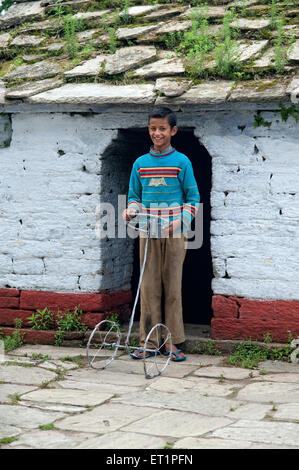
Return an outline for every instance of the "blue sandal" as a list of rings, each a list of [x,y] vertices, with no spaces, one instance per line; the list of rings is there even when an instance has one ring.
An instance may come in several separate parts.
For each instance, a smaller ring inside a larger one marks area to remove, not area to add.
[[[137,356],[135,353],[131,353],[130,355],[133,359],[137,359],[138,360],[143,359],[143,354],[141,355],[138,354],[143,353],[143,348],[138,348],[137,351]],[[155,352],[151,351],[145,354],[145,358],[149,358],[150,357],[155,356]]]
[[[178,354],[182,352],[179,348],[176,352],[172,351],[172,355],[176,356],[174,357],[176,358],[171,358],[172,361],[177,362],[186,360],[186,356],[185,355],[181,357],[178,357]],[[169,352],[168,353],[169,355]]]

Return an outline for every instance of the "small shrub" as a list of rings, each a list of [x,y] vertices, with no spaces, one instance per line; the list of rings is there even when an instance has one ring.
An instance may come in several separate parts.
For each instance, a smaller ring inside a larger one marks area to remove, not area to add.
[[[57,316],[57,325],[61,331],[85,331],[89,328],[81,322],[81,317],[83,313],[82,310],[79,310],[78,307],[75,307],[73,312],[72,312],[68,309],[65,310],[62,314],[58,313]]]
[[[227,78],[231,78],[233,75],[233,73],[239,70],[241,65],[238,58],[239,46],[235,39],[237,34],[235,30],[234,32],[231,27],[231,22],[236,19],[235,12],[233,8],[231,11],[227,12],[223,20],[223,24],[218,35],[217,44],[213,52],[213,56],[215,60],[218,74],[222,77]]]
[[[39,330],[45,330],[50,329],[54,327],[55,320],[54,315],[48,308],[49,307],[46,307],[42,310],[38,310],[29,317],[27,317],[28,323],[32,325],[32,329]]]
[[[24,335],[19,332],[20,331],[14,331],[11,336],[6,336],[2,338],[0,334],[0,337],[4,344],[4,350],[7,352],[15,349],[23,345],[24,340],[23,342]]]

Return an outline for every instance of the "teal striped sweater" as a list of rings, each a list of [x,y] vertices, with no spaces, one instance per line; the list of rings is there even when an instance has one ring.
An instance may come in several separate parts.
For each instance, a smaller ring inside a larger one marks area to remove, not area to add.
[[[151,148],[150,152],[140,157],[134,162],[130,177],[128,197],[128,208],[133,208],[140,212],[145,212],[165,217],[170,221],[180,218],[182,223],[181,227],[183,232],[187,231],[199,207],[200,197],[191,162],[187,156],[170,146],[164,152],[160,153],[156,152]]]

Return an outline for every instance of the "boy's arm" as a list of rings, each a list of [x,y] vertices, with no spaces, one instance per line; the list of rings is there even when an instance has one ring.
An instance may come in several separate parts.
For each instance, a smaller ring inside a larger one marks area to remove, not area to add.
[[[140,178],[135,164],[134,164],[132,169],[129,183],[128,200],[127,210],[135,210],[136,212],[140,212],[141,210],[142,187],[140,180]]]
[[[195,179],[193,170],[191,162],[189,161],[186,166],[181,181],[185,197],[184,207],[182,212],[181,219],[183,226],[183,230],[184,232],[190,229],[191,223],[195,216],[199,208],[200,196],[196,180]]]

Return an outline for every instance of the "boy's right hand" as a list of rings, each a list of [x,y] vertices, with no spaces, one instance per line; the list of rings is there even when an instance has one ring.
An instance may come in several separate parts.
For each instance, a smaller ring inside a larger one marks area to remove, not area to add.
[[[124,221],[127,221],[131,220],[131,219],[135,214],[136,216],[137,210],[135,209],[125,209],[123,212],[122,216]]]

